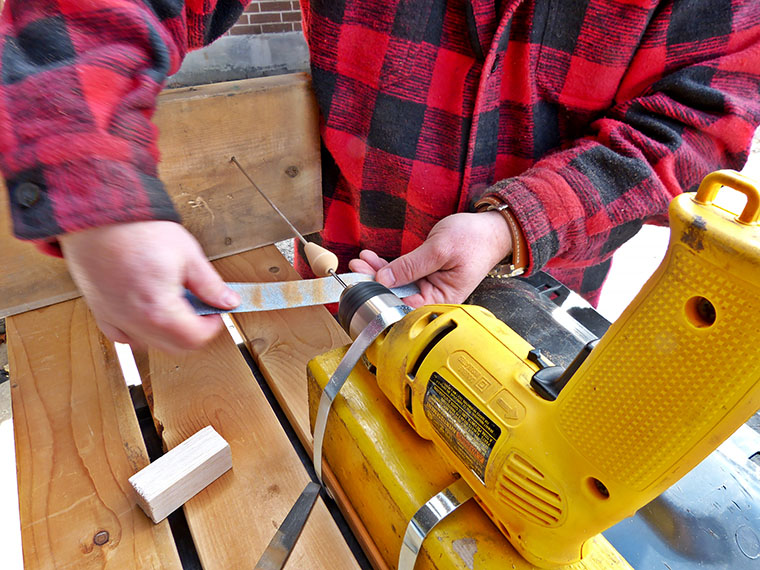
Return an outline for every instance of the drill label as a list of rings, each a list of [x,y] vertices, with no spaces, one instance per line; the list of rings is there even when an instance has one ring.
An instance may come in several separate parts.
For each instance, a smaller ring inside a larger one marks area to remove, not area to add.
[[[502,430],[487,416],[450,383],[434,371],[428,384],[423,403],[425,415],[437,433],[464,464],[485,484],[485,473],[489,457]]]

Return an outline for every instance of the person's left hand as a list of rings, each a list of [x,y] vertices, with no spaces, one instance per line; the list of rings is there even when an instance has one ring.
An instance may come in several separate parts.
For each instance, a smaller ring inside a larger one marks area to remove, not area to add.
[[[389,263],[370,250],[363,250],[358,259],[350,260],[349,265],[351,271],[375,275],[376,280],[387,287],[401,286],[416,281],[421,293],[403,299],[409,306],[418,307],[428,304],[445,303],[462,303],[483,279],[489,271],[512,251],[512,241],[509,227],[501,214],[495,211],[480,213],[457,213],[442,219],[433,227],[424,243],[414,250]]]

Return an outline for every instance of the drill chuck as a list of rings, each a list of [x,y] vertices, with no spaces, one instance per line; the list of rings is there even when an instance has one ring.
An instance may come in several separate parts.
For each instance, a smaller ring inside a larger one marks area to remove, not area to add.
[[[389,307],[404,305],[403,301],[385,286],[373,281],[367,281],[350,285],[342,292],[339,303],[338,318],[344,330],[350,335],[352,339],[356,339],[361,332],[375,317]]]

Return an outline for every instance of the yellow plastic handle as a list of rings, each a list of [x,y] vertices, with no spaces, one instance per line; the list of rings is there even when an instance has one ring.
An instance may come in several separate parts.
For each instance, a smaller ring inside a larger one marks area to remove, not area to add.
[[[722,186],[730,187],[744,194],[748,198],[742,213],[735,219],[744,224],[757,224],[760,220],[760,190],[757,182],[733,170],[720,170],[708,174],[701,183],[694,199],[698,203],[705,205],[711,204]]]

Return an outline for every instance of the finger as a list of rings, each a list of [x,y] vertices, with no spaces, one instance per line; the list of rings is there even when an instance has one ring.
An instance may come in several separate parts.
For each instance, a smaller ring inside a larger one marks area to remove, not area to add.
[[[359,259],[352,259],[348,265],[351,272],[372,275],[376,274],[376,270],[363,260]]]
[[[137,348],[141,346],[141,343],[128,335],[120,329],[108,323],[103,322],[96,319],[98,326],[103,334],[110,340],[114,342],[131,345]]]
[[[388,261],[378,256],[374,251],[370,250],[362,250],[359,255],[359,258],[366,263],[373,269],[373,273],[377,271],[388,264]]]
[[[451,302],[448,297],[448,296],[442,289],[429,279],[423,278],[416,282],[420,290],[419,294],[412,297],[419,297],[419,299],[412,299],[412,302],[421,304],[417,305],[409,305],[415,307],[425,305],[447,303]]]
[[[223,327],[223,323],[219,315],[199,316],[195,314],[190,305],[184,297],[178,296],[165,300],[158,310],[154,310],[148,313],[139,321],[130,322],[126,332],[144,339],[147,344],[165,352],[174,353],[198,349],[218,334]]]
[[[238,306],[241,301],[240,296],[228,287],[211,264],[201,253],[189,260],[185,286],[201,300],[209,305],[225,309],[232,309]]]
[[[403,299],[404,303],[410,307],[414,308],[418,308],[423,306],[426,304],[425,300],[421,294],[415,294],[410,296]]]
[[[440,270],[443,264],[439,252],[428,242],[424,242],[421,246],[409,253],[398,258],[378,270],[376,280],[387,287],[409,284]]]

